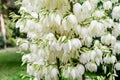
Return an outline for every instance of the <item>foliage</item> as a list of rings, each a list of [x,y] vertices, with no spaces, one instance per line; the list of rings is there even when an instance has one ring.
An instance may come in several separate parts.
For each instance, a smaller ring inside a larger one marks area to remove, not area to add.
[[[30,50],[30,54],[26,54],[22,57],[23,63],[27,62],[27,72],[30,76],[34,77],[35,80],[41,80],[39,79],[48,80],[82,80],[87,80],[85,79],[92,80],[115,80],[115,77],[117,77],[119,73],[120,69],[120,58],[119,60],[120,52],[120,41],[118,37],[120,36],[120,4],[118,0],[33,0],[35,1],[29,0],[23,0],[21,4],[22,4],[20,8],[20,15],[17,15],[18,20],[16,23],[16,28],[20,28],[20,32],[24,32],[27,33],[27,38],[22,40],[23,39],[18,39],[17,43],[20,47],[20,50]]]
[[[11,47],[15,46],[15,37],[17,36],[16,33],[17,33],[15,27],[15,22],[11,21],[11,17],[9,17],[9,13],[13,11],[17,14],[19,6],[15,6],[14,2],[17,0],[0,0],[0,14],[4,14],[3,15],[5,22],[5,27],[7,34],[6,33],[7,39],[7,46],[10,47],[11,45]],[[3,48],[3,44],[4,46],[2,36],[0,32],[0,38],[1,44],[0,42],[0,47]]]

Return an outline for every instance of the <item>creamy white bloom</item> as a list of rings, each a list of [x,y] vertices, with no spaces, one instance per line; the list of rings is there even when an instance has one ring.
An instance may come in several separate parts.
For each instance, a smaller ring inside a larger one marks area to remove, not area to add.
[[[71,51],[72,47],[70,40],[68,42],[63,44],[63,49],[65,53],[66,53]]]
[[[69,66],[67,69],[63,69],[62,72],[62,76],[66,77],[64,78],[69,78],[70,76],[70,72],[71,70]]]
[[[53,68],[50,73],[50,75],[53,80],[57,80],[58,74],[58,69],[57,68]]]
[[[114,45],[116,41],[116,38],[110,34],[106,35],[101,37],[101,42],[104,44],[109,45],[111,45],[109,44]]]
[[[20,10],[21,11],[21,18],[17,21],[16,26],[18,29],[19,27],[21,32],[26,32],[27,34],[28,39],[30,39],[30,42],[23,40],[24,41],[18,40],[18,45],[21,44],[20,48],[22,49],[20,50],[25,50],[30,49],[30,54],[27,54],[23,55],[22,59],[23,63],[27,62],[27,72],[30,76],[34,76],[34,80],[39,80],[43,78],[45,78],[45,80],[58,80],[59,76],[64,77],[70,79],[75,79],[82,80],[82,76],[88,71],[93,72],[97,72],[97,66],[100,66],[104,64],[105,68],[108,64],[116,65],[113,67],[117,70],[120,70],[119,65],[120,67],[120,63],[117,60],[117,55],[115,54],[120,54],[120,43],[117,38],[120,34],[120,20],[118,20],[120,17],[120,6],[117,4],[118,0],[82,0],[83,1],[82,5],[78,0],[23,0],[22,3]],[[102,1],[103,5],[97,5]],[[61,69],[61,73],[60,74],[59,69]],[[39,70],[37,69],[35,68],[39,68]],[[22,18],[24,17],[25,19]],[[112,30],[110,31],[107,30]]]
[[[79,35],[81,30],[81,26],[80,25],[76,25],[75,27],[74,25],[73,31],[74,29],[75,33]]]
[[[86,63],[90,61],[89,53],[83,53],[82,55],[81,53],[80,59],[79,59],[81,63],[85,64]]]
[[[120,70],[120,62],[117,62],[115,65],[115,69],[118,70]]]
[[[61,25],[61,16],[57,14],[55,18],[55,22],[57,25]]]
[[[94,47],[99,47],[100,44],[99,40],[95,40]]]
[[[42,39],[51,41],[55,40],[56,42],[56,39],[53,33],[47,33],[49,34],[45,34],[42,38]]]
[[[52,42],[54,43],[50,44],[50,49],[53,51],[61,51],[62,47],[63,46],[56,42]]]
[[[33,39],[37,38],[37,34],[34,32],[28,32],[27,35],[28,38]]]
[[[79,33],[80,37],[84,39],[84,38],[89,36],[90,35],[89,32],[89,28],[84,27],[86,28],[82,27],[81,28]]]
[[[108,19],[110,18],[100,21],[104,24],[104,26],[107,28],[112,28],[114,26],[114,22],[113,19]]]
[[[112,3],[114,3],[118,2],[118,0],[111,0]]]
[[[30,51],[34,53],[37,53],[38,49],[38,46],[35,44],[30,44]]]
[[[38,14],[36,12],[32,12],[30,13],[33,18],[38,18]]]
[[[29,30],[24,26],[25,24],[26,23],[21,20],[18,20],[15,25],[17,27],[15,28],[20,28],[20,32],[27,32]]]
[[[30,62],[32,57],[31,56],[30,54],[26,54],[22,56],[22,61],[25,62]]]
[[[89,47],[92,45],[92,41],[93,41],[92,37],[89,36],[84,38],[83,39],[84,46],[85,44],[88,48]]]
[[[75,40],[75,38],[70,40],[73,51],[74,49],[77,50],[75,49],[80,49],[80,47],[82,47],[81,41],[80,40],[76,38]]]
[[[102,58],[103,53],[102,50],[98,49],[94,50],[96,51],[96,57],[101,58]]]
[[[29,75],[33,75],[35,72],[35,70],[32,65],[28,64],[27,65],[27,72]]]
[[[90,58],[93,62],[94,61],[96,56],[96,52],[94,51],[90,51],[89,56],[90,54]]]
[[[116,37],[118,37],[120,34],[120,24],[116,25],[114,25],[112,32],[112,34]]]
[[[77,19],[75,15],[72,14],[68,15],[67,21],[68,19],[68,24],[70,24],[72,26],[77,25]]]
[[[104,34],[104,29],[105,31],[104,25],[102,23],[98,22],[95,20],[93,20],[93,22],[92,20],[88,29],[91,36],[97,36],[98,37]]]
[[[112,14],[112,18],[115,19],[119,19],[120,17],[120,6],[115,6],[113,9]]]
[[[79,74],[79,75],[83,75],[85,73],[85,69],[83,65],[82,64],[78,64],[76,68]]]
[[[113,54],[120,54],[120,42],[116,42],[113,48]]]
[[[92,9],[91,5],[89,1],[85,1],[82,5],[82,10],[85,14],[86,13]]]
[[[73,80],[74,79],[77,77],[77,72],[76,68],[72,68],[70,72],[70,74]]]
[[[110,1],[106,1],[108,2],[104,2],[103,5],[104,9],[107,10],[112,9],[112,2]]]
[[[92,72],[96,72],[97,70],[97,65],[94,63],[90,62],[86,64],[85,67],[88,71]]]
[[[21,51],[28,50],[29,46],[29,43],[27,41],[26,43],[22,43],[20,46],[20,49]]]
[[[61,32],[62,34],[64,29],[65,32],[70,32],[71,28],[70,25],[68,28],[68,23],[66,19],[63,19],[62,21]]]
[[[78,14],[81,13],[82,9],[81,11],[82,7],[80,3],[75,3],[73,6],[73,11],[76,16],[80,15]]]
[[[106,55],[108,56],[104,57],[103,61],[105,62],[103,63],[110,64],[114,64],[116,61],[117,60],[115,56],[110,56]]]
[[[97,10],[91,15],[95,17],[102,18],[104,15],[105,17],[105,14],[103,10]]]

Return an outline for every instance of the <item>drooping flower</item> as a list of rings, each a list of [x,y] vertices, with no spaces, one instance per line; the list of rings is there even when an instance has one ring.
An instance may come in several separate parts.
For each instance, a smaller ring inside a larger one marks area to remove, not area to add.
[[[112,2],[110,1],[106,1],[108,2],[104,2],[103,6],[105,10],[113,9],[112,8]]]
[[[118,62],[115,64],[115,68],[116,70],[120,70],[120,63]]]
[[[97,70],[97,65],[94,63],[90,62],[86,64],[85,67],[88,71],[92,72],[96,72]]]

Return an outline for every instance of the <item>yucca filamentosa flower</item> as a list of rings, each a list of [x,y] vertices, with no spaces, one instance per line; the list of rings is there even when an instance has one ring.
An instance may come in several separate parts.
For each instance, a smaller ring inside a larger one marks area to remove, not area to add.
[[[71,79],[74,80],[79,80],[86,79],[87,77],[91,78],[89,80],[93,79],[92,78],[92,74],[96,73],[101,71],[106,80],[112,77],[115,77],[114,74],[117,74],[115,70],[120,70],[119,68],[120,64],[119,62],[120,46],[120,37],[119,39],[120,33],[120,6],[118,0],[22,0],[22,4],[19,11],[21,16],[16,23],[16,27],[19,28],[21,32],[23,32],[27,33],[27,39],[18,39],[17,43],[20,47],[20,50],[28,50],[31,52],[28,54],[23,55],[22,59],[23,63],[27,63],[27,72],[29,75],[34,77],[34,80],[38,80],[42,79],[49,80],[61,80],[65,78]],[[91,75],[87,74],[90,73]]]

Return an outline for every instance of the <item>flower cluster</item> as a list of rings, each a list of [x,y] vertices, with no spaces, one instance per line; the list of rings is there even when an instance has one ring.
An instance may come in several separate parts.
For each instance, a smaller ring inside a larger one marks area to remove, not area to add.
[[[21,14],[21,18],[17,21],[16,26],[16,27],[21,29],[19,30],[22,32],[28,33],[27,34],[28,41],[27,39],[22,41],[18,39],[18,43],[20,43],[20,50],[30,50],[30,54],[27,54],[23,55],[22,60],[27,63],[27,73],[32,76],[34,76],[34,80],[39,80],[44,78],[46,80],[57,80],[63,78],[76,79],[81,80],[87,71],[88,72],[94,73],[98,71],[99,66],[102,66],[105,73],[103,73],[107,75],[108,69],[111,74],[116,74],[115,70],[120,70],[120,64],[119,60],[120,60],[117,56],[119,56],[120,52],[120,42],[119,38],[120,34],[120,21],[119,23],[120,15],[120,8],[118,0],[85,0],[81,1],[77,0],[23,0],[22,5],[20,9]]]

